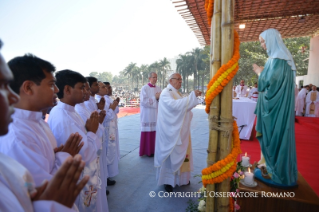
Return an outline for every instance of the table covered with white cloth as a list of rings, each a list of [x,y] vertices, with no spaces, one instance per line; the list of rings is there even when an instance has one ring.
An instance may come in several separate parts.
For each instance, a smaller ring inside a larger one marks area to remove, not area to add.
[[[254,113],[256,106],[257,102],[253,101],[246,97],[239,97],[239,99],[233,99],[233,109],[232,107],[233,112],[233,116],[236,117],[237,124],[239,128],[239,132],[241,130],[240,135],[240,139],[249,140],[250,138],[256,116]],[[243,125],[247,125],[242,128],[242,131],[240,127]]]

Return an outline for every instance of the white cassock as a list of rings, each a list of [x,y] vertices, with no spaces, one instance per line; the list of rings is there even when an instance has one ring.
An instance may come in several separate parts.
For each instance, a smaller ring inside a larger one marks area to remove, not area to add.
[[[100,112],[100,111],[97,106],[97,100],[95,98],[96,94],[95,96],[90,96],[89,100],[84,102],[84,104],[91,112],[96,111]]]
[[[158,110],[158,101],[155,96],[156,93],[160,93],[161,89],[157,86],[156,86],[149,83],[148,84],[143,86],[141,90],[140,97],[140,115],[141,127],[140,150],[139,155],[141,156],[146,155],[150,156],[154,154],[155,148],[155,138],[156,126]]]
[[[166,88],[161,92],[159,103],[157,124],[156,133],[156,144],[155,149],[154,164],[157,169],[157,175],[156,177],[158,185],[168,184],[174,187],[177,185],[184,185],[188,184],[191,176],[190,172],[193,170],[193,163],[191,141],[190,127],[193,114],[192,114],[191,110],[199,103],[194,92],[191,92],[189,96],[183,98],[176,89],[172,85],[168,84]]]
[[[100,163],[99,154],[101,153],[100,148],[102,144],[99,138],[95,133],[86,131],[85,124],[79,114],[76,112],[74,107],[59,101],[57,105],[51,110],[49,118],[48,123],[57,141],[58,145],[65,144],[70,134],[78,132],[82,137],[83,146],[79,153],[82,157],[82,159],[86,164],[81,176],[81,178],[86,175],[90,177],[89,181],[82,190],[79,195],[76,202],[79,211],[97,211],[99,212],[104,211],[108,211],[108,207],[106,195],[106,188],[102,184],[100,177]]]
[[[116,176],[119,172],[118,166],[119,162],[119,144],[118,140],[117,119],[117,113],[119,112],[119,108],[117,106],[114,111],[111,109],[109,109],[110,104],[114,101],[108,96],[106,95],[104,96],[105,100],[105,108],[103,108],[107,111],[107,115],[104,120],[103,124],[106,130],[106,134],[108,135],[107,140],[107,144],[108,144],[106,149],[107,151],[106,156],[108,173],[108,177],[112,177]],[[103,96],[97,95],[95,97],[98,102],[102,97]]]
[[[306,99],[306,116],[311,117],[319,117],[319,92],[317,91],[311,91],[307,94]]]
[[[297,116],[302,116],[304,105],[305,107],[305,99],[307,94],[307,90],[306,88],[302,88],[300,92],[298,93],[297,98],[295,101],[296,103],[295,107],[296,115]]]
[[[237,95],[236,97],[246,97],[247,91],[247,87],[245,84],[244,86],[238,85],[235,90],[235,91]]]
[[[142,87],[140,95],[140,113],[141,127],[141,131],[144,132],[156,131],[156,127],[158,106],[158,102],[155,97],[155,94],[161,92],[161,90],[158,86],[152,87],[151,87],[147,84]]]
[[[0,211],[7,212],[11,211],[14,212],[41,212],[45,211],[60,212],[64,212],[73,211],[72,209],[64,206],[56,202],[52,201],[31,201],[30,196],[35,190],[35,184],[31,174],[26,168],[13,159],[1,153],[0,154],[0,193],[1,197],[0,202]]]
[[[54,148],[58,147],[56,140],[49,126],[42,118],[42,112],[37,112],[15,108],[15,113],[12,115],[13,121],[9,126],[9,133],[0,137],[0,152],[5,154],[16,160],[25,167],[27,168],[32,175],[36,186],[40,186],[44,180],[50,181],[53,176],[65,160],[65,159],[71,155],[65,152],[60,152],[54,153]]]
[[[254,92],[258,92],[258,88],[254,88],[256,87],[252,88],[249,92],[248,97],[252,100],[256,102],[257,102],[258,98],[258,94],[254,94]]]
[[[107,186],[106,180],[108,176],[106,162],[106,146],[104,140],[105,142],[104,136],[105,138],[105,129],[103,125],[99,123],[99,127],[96,133],[96,134],[99,138],[102,144],[99,150],[100,151],[99,156],[100,161],[99,161],[101,173],[100,177],[102,185],[100,186],[106,188]],[[82,119],[85,124],[90,117],[93,111],[92,112],[86,107],[84,103],[80,103],[75,105],[75,111],[79,114]]]

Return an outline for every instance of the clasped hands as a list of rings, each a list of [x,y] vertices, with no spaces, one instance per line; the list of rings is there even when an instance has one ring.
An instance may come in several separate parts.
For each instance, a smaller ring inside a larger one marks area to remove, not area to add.
[[[62,165],[57,172],[50,181],[51,182],[46,181],[40,186],[36,188],[36,192],[35,192],[30,195],[31,201],[37,201],[41,200],[54,201],[59,203],[67,207],[71,208],[80,192],[89,180],[89,176],[84,176],[78,184],[78,181],[85,166],[85,162],[82,160],[81,155],[75,155],[74,157],[70,156],[66,160]]]

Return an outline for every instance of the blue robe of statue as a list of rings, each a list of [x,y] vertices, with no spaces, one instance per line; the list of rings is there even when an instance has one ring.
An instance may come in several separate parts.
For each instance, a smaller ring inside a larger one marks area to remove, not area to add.
[[[258,89],[259,95],[255,113],[257,116],[257,122],[256,127],[257,135],[261,148],[263,154],[266,162],[267,170],[273,181],[280,184],[289,185],[296,182],[298,173],[297,169],[294,122],[295,118],[294,110],[295,106],[294,84],[294,72],[288,64],[286,60],[275,58],[269,58],[264,68],[259,77],[258,84]]]

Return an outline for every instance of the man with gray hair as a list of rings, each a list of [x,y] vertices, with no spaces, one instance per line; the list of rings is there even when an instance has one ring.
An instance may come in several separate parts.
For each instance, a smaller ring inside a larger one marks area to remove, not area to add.
[[[191,141],[190,126],[193,115],[191,111],[198,103],[197,97],[202,94],[199,90],[192,91],[189,96],[183,97],[178,90],[181,88],[182,80],[180,73],[173,73],[169,79],[169,83],[160,96],[158,112],[158,117],[156,131],[156,140],[154,164],[157,169],[157,175],[156,177],[158,185],[164,185],[165,190],[168,192],[172,192],[175,185],[181,186],[182,185],[188,185],[190,182],[190,173],[193,169],[193,163]]]
[[[161,93],[161,89],[156,85],[157,79],[157,74],[154,72],[150,72],[148,76],[149,80],[148,84],[143,86],[141,90],[140,97],[140,110],[141,126],[140,149],[139,155],[141,156],[146,155],[150,157],[154,156],[155,146],[156,126],[158,105],[159,97]]]

